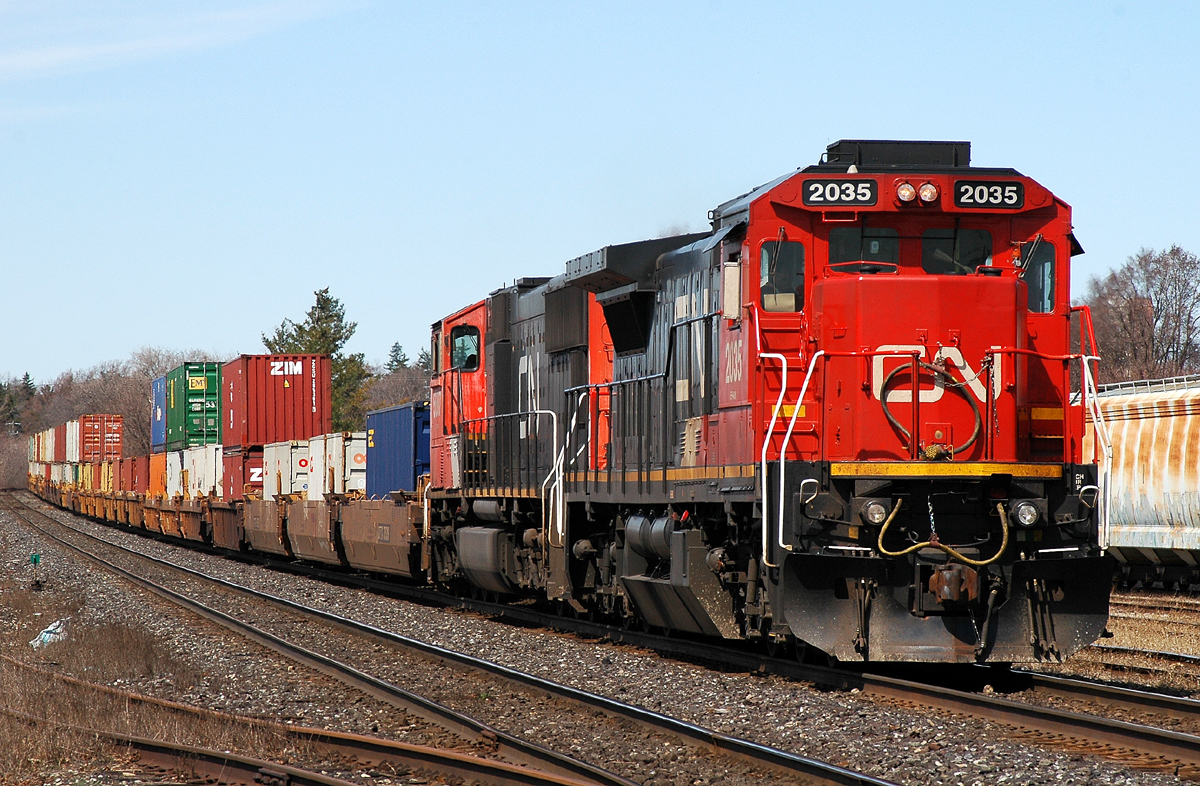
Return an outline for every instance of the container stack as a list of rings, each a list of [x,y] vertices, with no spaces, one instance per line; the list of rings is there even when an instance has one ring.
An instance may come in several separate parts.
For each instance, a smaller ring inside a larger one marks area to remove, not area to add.
[[[331,399],[332,391],[330,357],[323,355],[242,355],[221,368],[223,471],[242,483],[224,483],[225,499],[241,499],[247,491],[269,498],[281,493],[307,494],[308,439],[332,431]],[[287,443],[272,450],[270,459],[265,452],[266,446]]]

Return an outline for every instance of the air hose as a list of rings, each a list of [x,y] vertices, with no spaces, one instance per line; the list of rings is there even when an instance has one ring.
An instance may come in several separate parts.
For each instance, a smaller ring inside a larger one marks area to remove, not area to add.
[[[950,446],[951,455],[956,455],[965,451],[977,440],[982,428],[982,419],[980,411],[973,397],[960,385],[954,382],[953,378],[944,368],[924,362],[919,362],[919,368],[940,376],[950,383],[948,386],[959,393],[971,407],[974,415],[974,430],[968,439],[959,446]],[[886,417],[890,424],[911,444],[913,436],[890,412],[887,401],[887,392],[890,384],[897,373],[911,368],[911,365],[901,365],[892,370],[885,378],[880,391],[880,402]]]
[[[937,540],[936,533],[930,540],[916,544],[897,552],[888,551],[883,544],[884,537],[903,504],[903,500],[898,500],[885,521],[880,531],[877,544],[879,551],[886,556],[893,557],[904,556],[924,548],[931,547],[939,549],[954,559],[974,567],[983,567],[997,561],[1006,551],[1009,539],[1009,526],[1007,516],[1002,503],[997,503],[996,507],[1002,523],[1002,542],[996,554],[987,560],[974,560],[963,555],[950,546],[943,544]]]

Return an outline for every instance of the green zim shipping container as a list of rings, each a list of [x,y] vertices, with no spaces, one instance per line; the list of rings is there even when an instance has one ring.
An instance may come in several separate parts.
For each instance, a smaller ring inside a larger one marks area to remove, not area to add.
[[[166,451],[173,451],[210,444],[221,444],[221,363],[187,363],[166,374]]]

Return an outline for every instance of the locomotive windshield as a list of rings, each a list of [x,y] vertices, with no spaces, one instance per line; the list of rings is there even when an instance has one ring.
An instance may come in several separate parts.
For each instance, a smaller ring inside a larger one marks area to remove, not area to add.
[[[977,267],[991,265],[992,249],[992,236],[989,231],[980,229],[948,228],[944,229],[927,229],[922,236],[922,266],[926,273],[945,275],[962,275],[974,273]]]
[[[829,265],[835,265],[841,263],[863,261],[882,262],[895,265],[899,263],[899,234],[897,230],[889,228],[870,228],[869,227],[842,227],[831,229],[829,233]]]

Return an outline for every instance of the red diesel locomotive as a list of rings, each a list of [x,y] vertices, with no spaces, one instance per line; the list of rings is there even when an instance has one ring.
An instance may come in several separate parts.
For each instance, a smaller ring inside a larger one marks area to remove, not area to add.
[[[1096,465],[1083,462],[1084,407],[1093,407],[1094,343],[1085,310],[1073,345],[1068,265],[1081,250],[1072,233],[1070,206],[1013,169],[972,168],[969,143],[842,141],[830,146],[821,162],[773,181],[711,210],[711,231],[611,246],[570,261],[556,277],[523,279],[433,325],[432,482],[426,496],[424,567],[435,582],[464,580],[480,591],[547,598],[577,613],[726,638],[748,638],[843,659],[964,662],[1062,659],[1104,632],[1113,565],[1102,549],[1104,503]]]

